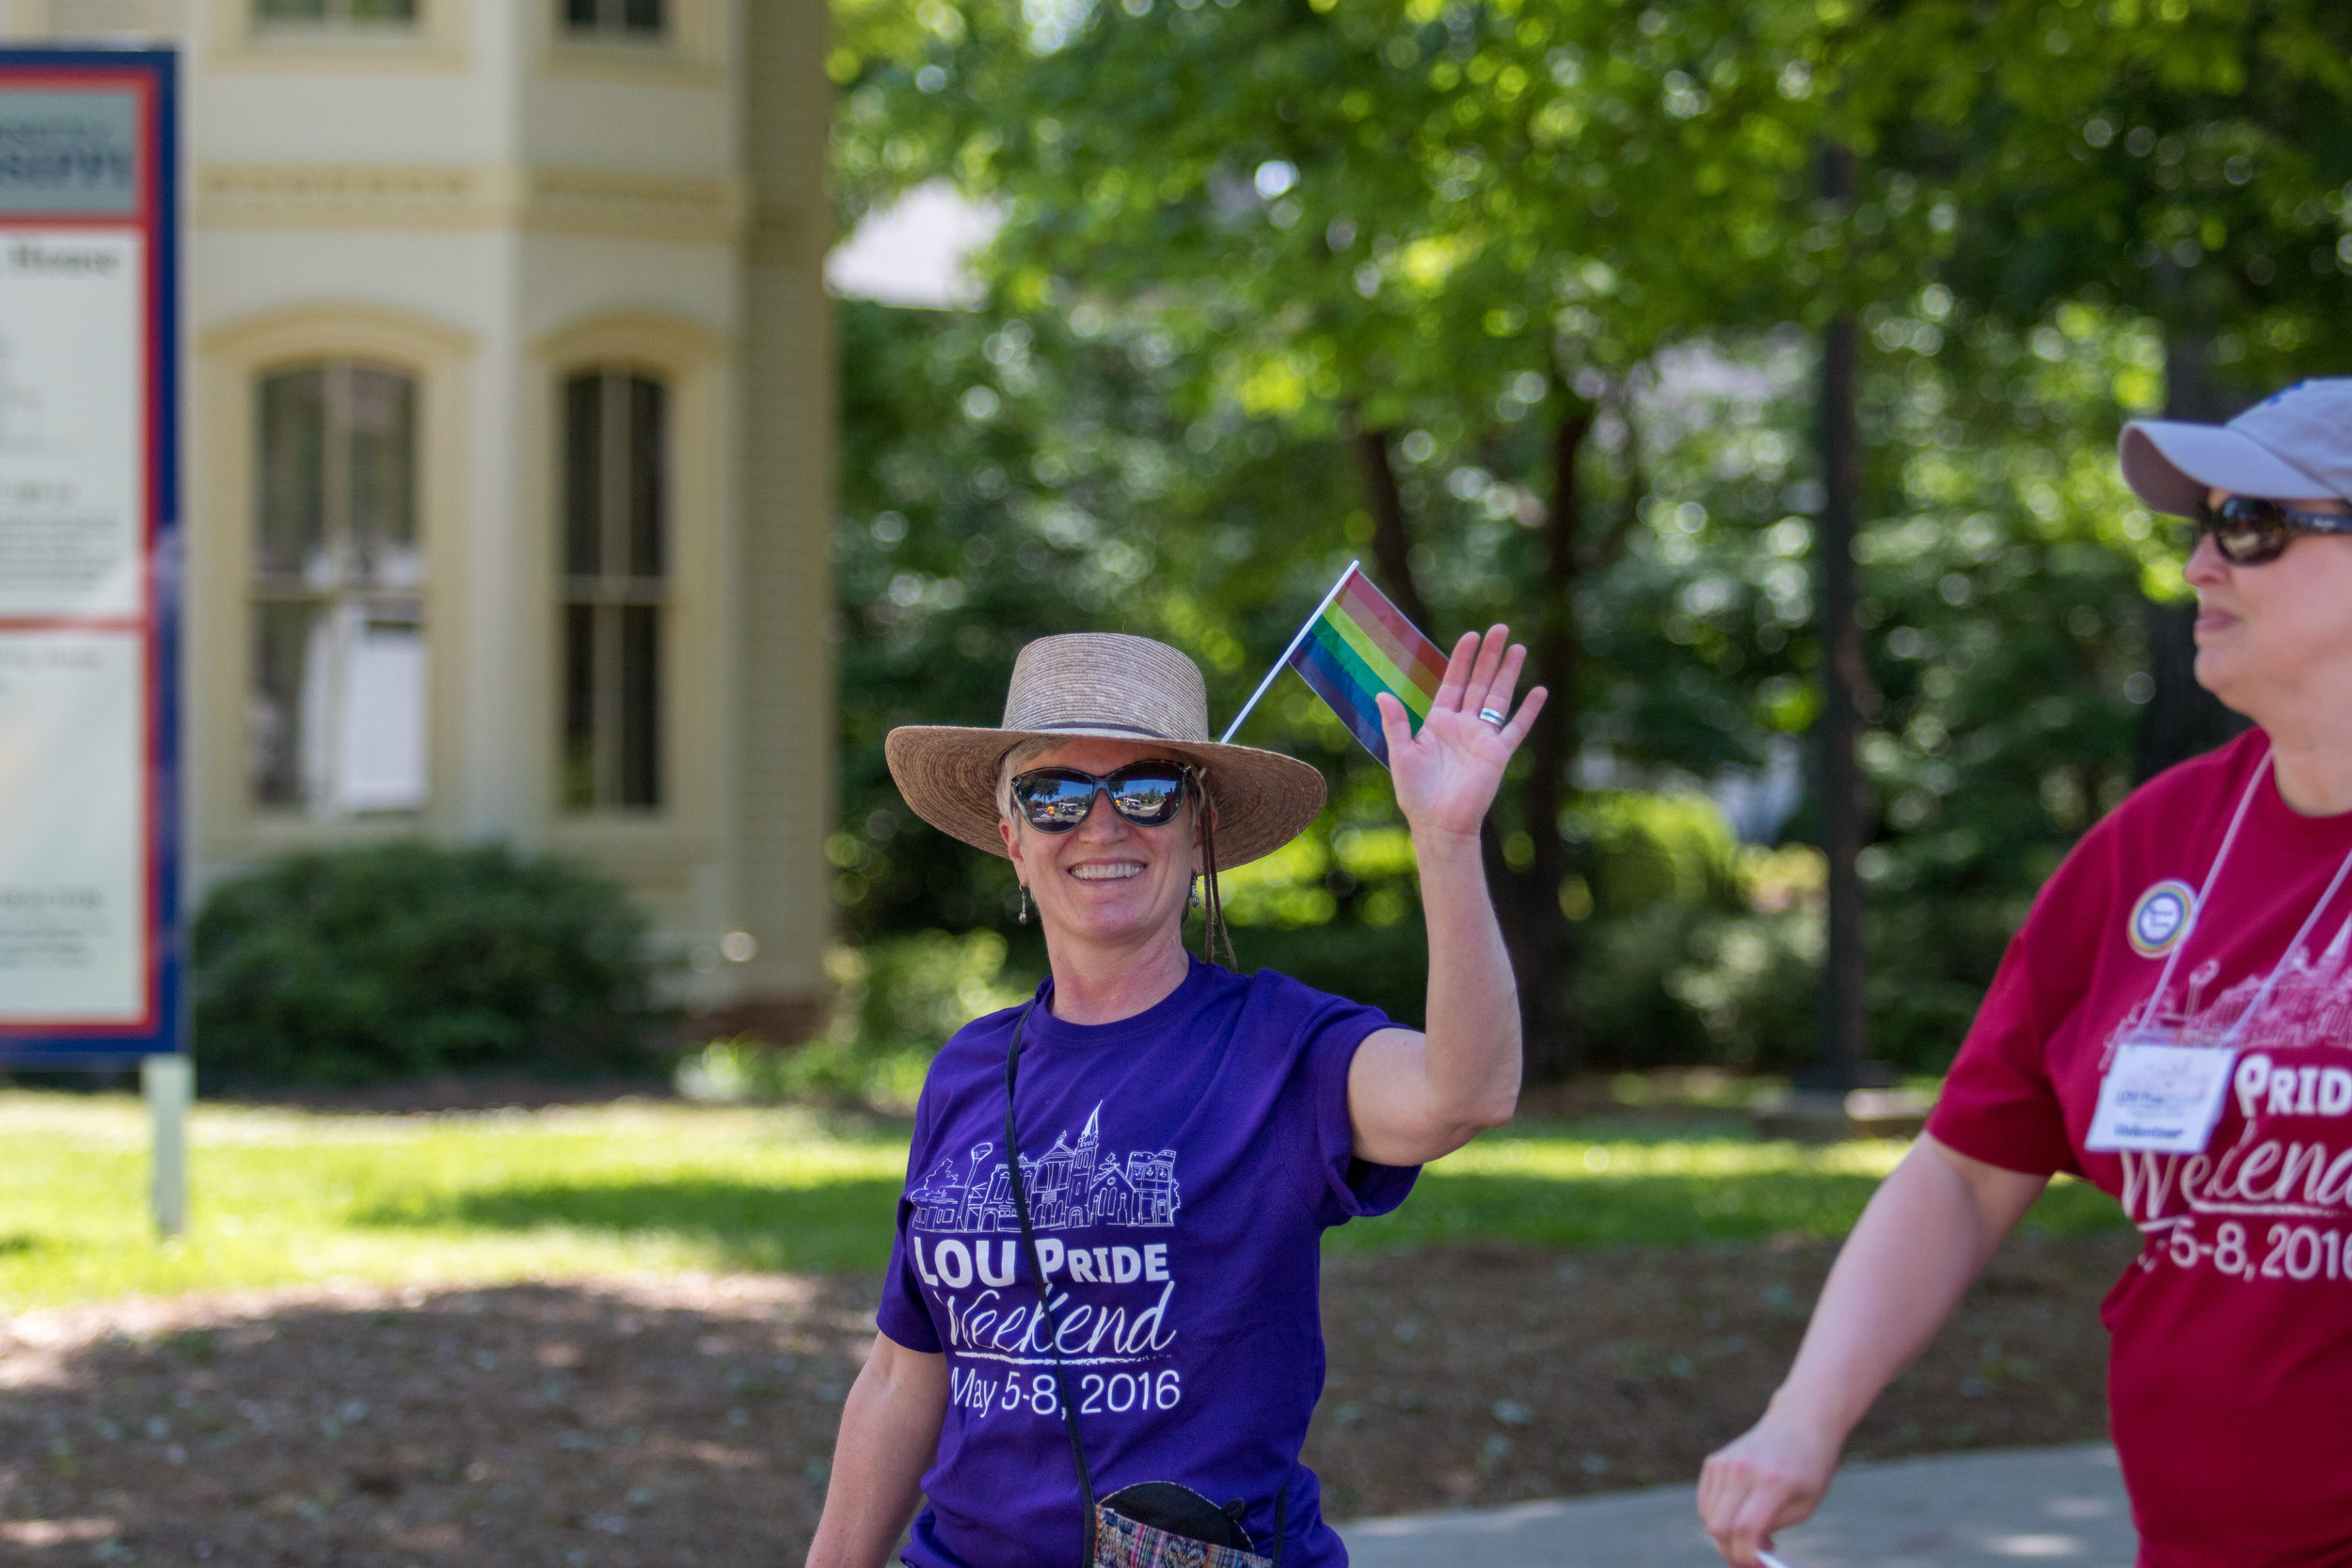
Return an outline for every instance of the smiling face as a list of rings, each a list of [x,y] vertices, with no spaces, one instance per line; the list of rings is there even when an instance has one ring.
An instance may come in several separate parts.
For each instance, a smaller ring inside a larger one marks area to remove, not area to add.
[[[2234,566],[2222,557],[2209,534],[2201,534],[2185,573],[2201,604],[2195,626],[2197,680],[2228,705],[2276,731],[2316,705],[2342,703],[2352,687],[2352,536],[2303,535],[2293,540],[2282,556],[2263,565]],[[2350,511],[2341,499],[2326,498],[2283,500],[2290,509],[2344,515]],[[2231,493],[2216,489],[2208,499],[2217,507]]]
[[[1025,820],[999,820],[999,830],[1021,880],[1029,888],[1049,940],[1114,948],[1141,946],[1169,935],[1179,940],[1191,879],[1197,868],[1197,802],[1190,797],[1173,820],[1157,828],[1130,823],[1097,791],[1090,813],[1078,827],[1063,833],[1041,832]],[[1016,772],[1064,767],[1102,777],[1136,761],[1173,759],[1168,747],[1085,737],[1019,762]]]

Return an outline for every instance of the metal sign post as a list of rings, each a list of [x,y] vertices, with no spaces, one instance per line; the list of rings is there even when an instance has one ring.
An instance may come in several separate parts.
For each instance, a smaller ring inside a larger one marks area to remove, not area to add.
[[[177,447],[179,442],[177,75],[170,51],[0,50],[0,1065],[112,1069],[166,1057],[146,1074],[158,1119],[156,1220],[167,1235],[184,1224],[184,1125],[188,1080],[182,1014],[180,654],[182,546]]]

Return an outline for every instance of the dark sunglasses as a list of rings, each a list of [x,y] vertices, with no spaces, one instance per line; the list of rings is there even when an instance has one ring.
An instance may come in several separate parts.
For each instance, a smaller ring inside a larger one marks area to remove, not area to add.
[[[2293,510],[2270,499],[2233,495],[2217,509],[2209,504],[2201,507],[2197,521],[2197,534],[2211,533],[2220,556],[2236,566],[2259,565],[2276,560],[2298,534],[2352,534],[2352,516]]]
[[[1190,768],[1171,761],[1142,761],[1100,777],[1072,768],[1049,768],[1020,774],[1011,780],[1011,796],[1029,824],[1042,832],[1058,833],[1077,829],[1091,814],[1097,791],[1107,793],[1115,810],[1127,821],[1143,826],[1163,826],[1174,818],[1185,799]]]

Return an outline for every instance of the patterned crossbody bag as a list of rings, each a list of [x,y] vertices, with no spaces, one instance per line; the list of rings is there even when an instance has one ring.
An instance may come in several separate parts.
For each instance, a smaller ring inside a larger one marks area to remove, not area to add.
[[[1029,1216],[1015,1128],[1014,1097],[1023,1036],[1033,1001],[1016,1022],[1007,1058],[1005,1133],[1009,1187],[1024,1249],[1029,1261],[1055,1370],[1057,1402],[1064,1420],[1084,1506],[1085,1536],[1082,1562],[1089,1568],[1279,1568],[1287,1486],[1277,1489],[1272,1558],[1260,1555],[1239,1519],[1245,1506],[1239,1498],[1221,1508],[1195,1490],[1172,1481],[1149,1481],[1133,1484],[1098,1500],[1079,1430],[1076,1409],[1058,1345],[1058,1327]]]

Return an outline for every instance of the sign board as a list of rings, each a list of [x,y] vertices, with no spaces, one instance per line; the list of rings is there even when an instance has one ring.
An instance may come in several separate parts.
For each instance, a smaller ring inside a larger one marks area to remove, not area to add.
[[[178,479],[176,68],[171,52],[0,50],[0,1064],[108,1067],[182,1048],[179,648],[182,540]]]

